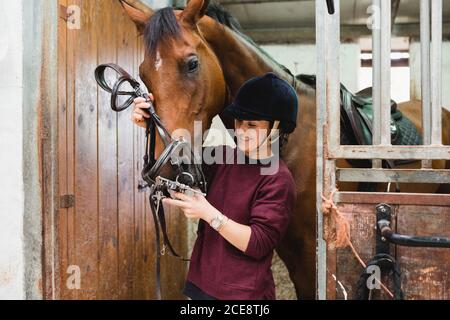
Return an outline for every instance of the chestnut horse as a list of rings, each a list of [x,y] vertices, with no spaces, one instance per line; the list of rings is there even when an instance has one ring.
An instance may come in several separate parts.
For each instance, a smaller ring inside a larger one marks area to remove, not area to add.
[[[218,114],[227,128],[233,128],[233,121],[220,113],[224,107],[230,103],[241,85],[248,79],[271,71],[295,86],[299,99],[299,110],[296,130],[291,134],[282,157],[291,171],[296,182],[298,200],[291,224],[284,239],[277,251],[287,268],[291,279],[295,286],[298,299],[314,299],[316,295],[316,118],[316,98],[314,89],[298,81],[283,67],[272,59],[250,39],[242,33],[236,20],[220,6],[214,5],[205,0],[190,0],[184,10],[168,8],[155,11],[134,0],[120,0],[124,9],[144,37],[146,48],[145,58],[140,67],[140,76],[147,87],[155,96],[155,109],[170,132],[178,128],[187,128],[192,133],[194,120],[201,120],[203,130],[210,128],[213,118]],[[399,109],[421,130],[421,114],[420,101],[399,104]],[[401,185],[402,192],[438,192],[439,185]],[[446,145],[450,143],[450,113],[444,109],[443,141]],[[433,161],[433,168],[445,168],[445,161]],[[158,136],[156,150],[157,156],[162,149],[162,144]],[[355,185],[341,185],[340,189],[355,190]],[[345,161],[340,161],[337,166],[344,167],[351,166]],[[402,167],[417,167],[418,163]],[[386,187],[380,185],[380,191]]]

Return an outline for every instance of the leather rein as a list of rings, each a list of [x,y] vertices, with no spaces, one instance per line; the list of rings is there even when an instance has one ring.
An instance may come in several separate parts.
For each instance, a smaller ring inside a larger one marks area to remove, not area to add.
[[[149,201],[155,227],[156,265],[156,290],[157,298],[161,300],[161,281],[160,272],[161,256],[168,250],[170,254],[184,261],[188,261],[175,251],[168,237],[164,210],[161,201],[164,197],[170,197],[169,190],[188,190],[205,194],[208,186],[200,164],[195,162],[192,168],[196,171],[196,176],[200,178],[197,182],[193,175],[183,168],[184,163],[189,157],[174,155],[182,148],[189,148],[191,159],[195,159],[195,155],[188,143],[181,138],[177,140],[173,139],[156,112],[153,104],[149,98],[148,94],[141,90],[140,83],[116,63],[100,64],[95,71],[95,79],[101,88],[111,94],[110,106],[113,111],[120,112],[126,110],[137,97],[143,97],[150,106],[148,110],[151,118],[146,118],[146,138],[144,164],[141,174],[144,183],[140,182],[138,186],[140,192],[150,187]],[[171,181],[158,175],[163,167],[168,162],[177,174],[176,181]],[[159,157],[155,158],[155,145],[156,130],[164,143],[165,148]],[[106,82],[105,73],[109,68],[115,71],[119,76],[112,87]],[[133,91],[120,91],[121,87],[130,85]],[[130,96],[122,104],[118,103],[120,96]],[[198,187],[202,191],[193,191],[193,187]],[[161,232],[163,244],[161,248],[161,236]]]

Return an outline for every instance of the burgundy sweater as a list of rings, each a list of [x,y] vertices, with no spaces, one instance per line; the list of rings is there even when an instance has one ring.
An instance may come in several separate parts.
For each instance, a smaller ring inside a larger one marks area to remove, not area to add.
[[[236,164],[236,157],[244,155],[238,148],[232,149],[226,145],[214,148],[215,152],[227,149],[228,161],[232,157],[234,164],[220,164],[204,165],[205,173],[209,182],[207,200],[216,208],[226,216],[238,223],[250,226],[251,230],[251,237],[246,251],[242,252],[231,244],[205,222],[201,220],[197,232],[198,236],[193,249],[187,280],[195,285],[207,294],[219,299],[275,299],[275,287],[271,269],[271,263],[274,249],[280,241],[286,230],[292,213],[296,198],[296,192],[293,177],[282,160],[278,160],[278,169],[274,174],[268,175],[261,174],[261,168],[273,166],[273,164]]]

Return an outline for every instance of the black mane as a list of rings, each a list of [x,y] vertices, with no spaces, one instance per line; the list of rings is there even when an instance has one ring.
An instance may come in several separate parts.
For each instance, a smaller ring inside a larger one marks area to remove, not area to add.
[[[212,2],[208,5],[206,12],[206,15],[210,17],[221,24],[226,26],[235,31],[242,33],[242,28],[237,19],[233,16],[220,5],[216,3]]]
[[[149,53],[153,56],[159,43],[174,38],[179,38],[181,34],[181,30],[180,26],[177,21],[172,7],[166,7],[156,11],[151,17],[148,22],[144,31],[144,40],[145,46]]]

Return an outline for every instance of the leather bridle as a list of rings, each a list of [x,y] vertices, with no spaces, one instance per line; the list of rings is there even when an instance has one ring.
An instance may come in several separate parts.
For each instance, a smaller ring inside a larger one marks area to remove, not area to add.
[[[143,97],[150,106],[148,110],[150,118],[146,119],[146,140],[144,160],[144,165],[141,173],[142,179],[146,182],[139,184],[138,188],[140,191],[150,187],[149,200],[155,226],[156,252],[157,256],[156,267],[156,282],[158,299],[161,299],[160,262],[161,256],[165,254],[167,248],[172,255],[186,261],[188,260],[183,258],[174,250],[168,237],[164,211],[164,209],[161,203],[162,198],[170,195],[166,189],[161,185],[157,183],[160,172],[164,165],[169,163],[177,174],[176,181],[193,188],[198,188],[206,194],[207,184],[200,162],[194,161],[191,167],[195,172],[195,176],[185,169],[186,161],[195,160],[195,155],[189,144],[183,138],[173,139],[156,112],[154,107],[147,93],[141,90],[140,83],[122,68],[116,64],[109,63],[99,65],[95,71],[95,79],[100,87],[111,94],[111,109],[117,112],[121,112],[129,107],[137,97]],[[155,145],[156,130],[163,141],[165,148],[159,157],[155,158]],[[111,88],[105,79],[105,73],[107,69],[113,69],[119,76],[114,84]],[[186,150],[188,147],[191,158],[186,155],[181,156],[175,155],[181,149]],[[120,88],[127,84],[131,86],[132,91],[121,91]],[[130,96],[122,104],[118,104],[120,96]],[[161,242],[160,229],[163,237],[163,245],[161,249]],[[194,178],[198,176],[198,181]]]

